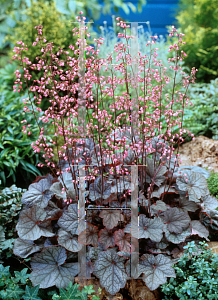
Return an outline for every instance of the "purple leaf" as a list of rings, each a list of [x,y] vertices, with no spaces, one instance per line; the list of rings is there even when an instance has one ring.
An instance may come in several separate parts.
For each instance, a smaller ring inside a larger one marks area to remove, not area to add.
[[[127,259],[131,257],[130,256],[131,254],[127,252],[122,251],[118,251],[117,254],[120,256],[122,256]]]
[[[199,221],[198,220],[195,220],[191,221],[191,223],[192,235],[196,235],[196,234],[201,237],[206,239],[207,241],[211,241],[208,239],[209,233],[209,232],[205,226]]]
[[[169,209],[163,213],[162,217],[164,221],[167,225],[167,229],[172,233],[176,233],[177,234],[182,233],[183,229],[186,229],[189,225],[191,220],[187,212],[183,212],[178,209],[177,207],[174,207]]]
[[[49,201],[47,206],[44,210],[46,211],[47,215],[47,217],[45,218],[59,219],[62,213],[62,210],[56,206],[54,202],[50,201]]]
[[[202,202],[201,205],[203,208],[207,208],[212,210],[216,210],[217,207],[218,209],[218,202],[217,198],[211,195],[206,195],[208,196],[202,197],[203,204]]]
[[[43,245],[36,245],[33,241],[25,240],[18,238],[14,240],[13,254],[14,252],[14,254],[23,258],[26,258],[33,253],[40,251],[43,247]]]
[[[105,250],[103,249],[102,250],[99,246],[97,247],[86,246],[88,247],[88,256],[89,256],[91,260],[95,262],[97,260],[98,256],[99,253]],[[103,246],[101,247],[103,248]],[[99,244],[100,246],[100,243]]]
[[[176,182],[178,186],[181,191],[187,191],[189,196],[194,202],[199,202],[198,198],[199,200],[203,195],[203,197],[209,194],[208,186],[207,185],[207,181],[203,175],[199,173],[194,172],[189,170],[185,170],[184,172],[183,170],[180,177],[177,177]],[[187,174],[186,178],[185,178],[184,174]],[[185,179],[187,178],[187,183]]]
[[[191,235],[191,228],[189,227],[185,230],[181,231],[183,232],[179,234],[172,233],[167,229],[167,225],[165,224],[163,227],[163,231],[165,232],[165,236],[168,241],[174,243],[174,244],[178,244],[185,241],[185,239]]]
[[[33,285],[33,286],[40,285],[39,287],[44,289],[55,285],[58,288],[66,288],[70,282],[74,282],[74,278],[79,272],[79,267],[78,263],[65,263],[67,256],[66,251],[63,247],[55,246],[46,248],[46,249],[40,253],[35,255],[32,259],[31,264],[32,272],[30,276],[30,279]]]
[[[25,204],[30,207],[34,206],[32,205],[37,205],[42,208],[44,208],[48,205],[48,201],[50,200],[52,195],[53,195],[52,191],[49,190],[51,185],[47,179],[45,178],[46,179],[42,179],[38,182],[34,183],[30,185],[28,191],[25,192],[22,196],[21,202],[24,204]]]
[[[54,236],[54,234],[50,225],[51,221],[47,221],[43,222],[45,220],[46,216],[46,212],[41,208],[37,206],[34,206],[30,208],[22,211],[21,210],[19,220],[16,226],[16,230],[18,231],[18,234],[21,239],[32,240],[36,240],[40,238],[42,236],[49,237]]]
[[[131,259],[128,259],[126,263],[125,264],[126,271],[129,277],[131,277],[135,279],[137,279],[138,278],[140,274],[139,273],[139,266],[137,263],[135,266],[135,263],[132,267],[131,263]]]
[[[104,226],[108,229],[111,229],[118,225],[118,221],[124,221],[124,219],[123,215],[122,215],[120,210],[102,210],[99,215],[99,217],[103,218],[103,222]]]
[[[105,229],[101,229],[99,233],[99,242],[103,245],[105,250],[110,247],[114,247],[115,245],[115,237],[114,233],[113,233],[109,230],[106,228]]]
[[[163,185],[159,187],[158,190],[155,191],[151,193],[151,198],[155,197],[160,199],[160,196],[161,198],[163,193],[164,195],[164,191],[165,189],[165,194],[169,194],[176,193],[178,194],[178,191],[175,190],[175,188],[171,187],[169,188],[169,184],[168,186],[167,184],[165,188],[165,185]],[[169,189],[168,191],[168,187]]]
[[[70,183],[72,184],[68,185],[66,192],[65,191],[62,195],[62,190],[63,186],[61,182],[55,182],[50,188],[50,189],[55,195],[58,199],[64,199],[64,200],[68,198],[68,199],[75,200],[76,198],[76,193],[74,188],[74,184]]]
[[[155,167],[154,169],[154,160],[147,157],[146,160],[147,165],[148,165],[146,169],[146,174],[147,172],[148,178],[146,175],[146,182],[150,184],[154,177],[154,182],[157,186],[160,186],[165,180],[165,176],[162,176],[167,172],[167,168],[165,166],[161,166],[160,169],[159,168],[160,167]],[[160,170],[158,172],[158,168]],[[155,179],[154,176],[154,174],[155,175]]]
[[[218,231],[218,211],[216,210],[211,210],[205,209],[202,213],[201,211],[200,219],[203,224],[208,227],[209,226],[214,230]]]
[[[192,201],[188,200],[188,198],[186,197],[181,197],[180,200],[180,205],[179,209],[185,212],[191,211],[189,212],[194,212],[198,209],[200,208],[198,204]]]
[[[89,197],[91,201],[94,201],[102,197],[103,199],[107,199],[111,194],[111,184],[103,180],[103,182],[102,184],[102,179],[101,177],[97,177],[94,182],[95,183],[90,184],[89,191]],[[102,186],[103,185],[103,188]]]
[[[152,206],[151,204],[151,208],[158,211],[158,210],[165,211],[167,210],[167,206],[166,206],[165,202],[161,201],[162,200],[157,200],[156,203],[155,202]]]
[[[63,231],[65,230],[60,229],[58,232],[58,243],[62,246],[68,250],[72,252],[77,252],[81,250],[82,246],[79,242],[78,244],[78,236],[76,236],[72,234],[69,232]]]
[[[58,225],[63,229],[67,231],[69,231],[73,234],[77,234],[78,236],[78,224],[84,231],[85,227],[85,222],[83,219],[78,221],[78,204],[70,204],[68,207],[68,211],[63,213],[63,214],[59,220],[58,221]],[[83,209],[84,218],[85,217],[85,213],[84,208],[80,208],[81,211]]]
[[[140,214],[139,217],[139,231],[135,232],[131,232],[133,237],[138,238],[149,238],[153,241],[160,242],[163,236],[163,229],[162,231],[163,224],[162,220],[158,217],[156,217],[153,219],[147,218],[146,215],[142,214]],[[125,226],[124,232],[130,232],[131,225],[129,224],[127,224],[126,228]]]
[[[90,245],[90,244],[97,248],[98,244],[98,227],[88,223],[86,229],[80,233],[78,240],[79,242],[80,243],[84,245]]]
[[[171,277],[176,278],[176,276],[174,268],[172,268],[173,263],[170,258],[167,257],[161,254],[155,256],[151,254],[143,254],[141,258],[141,260],[139,264],[140,274],[143,273],[143,280],[146,284],[147,287],[152,291],[156,289],[167,281],[167,277]]]
[[[135,247],[133,243],[131,246],[130,242],[131,236],[129,233],[125,234],[123,230],[119,229],[119,230],[115,232],[115,241],[117,246],[118,244],[120,252],[121,251],[123,251],[128,253],[133,252],[135,251]],[[132,238],[132,242],[134,239],[136,238]]]
[[[124,158],[124,164],[127,165],[131,165],[132,163],[133,161],[134,163],[135,158],[135,154],[133,150],[131,149],[129,149],[128,152],[128,156]]]
[[[125,269],[124,262],[125,258],[121,257],[112,249],[109,250],[100,252],[94,266],[94,269],[93,274],[99,278],[101,286],[105,288],[107,292],[108,292],[112,295],[115,295],[120,289],[125,287],[127,278],[128,277],[126,271],[125,273]]]

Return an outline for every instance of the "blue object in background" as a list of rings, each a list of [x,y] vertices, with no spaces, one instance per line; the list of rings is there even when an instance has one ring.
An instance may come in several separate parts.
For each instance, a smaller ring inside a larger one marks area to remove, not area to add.
[[[175,18],[175,13],[178,6],[179,0],[147,0],[147,4],[142,7],[142,12],[140,13],[137,12],[133,13],[132,12],[128,15],[120,8],[118,14],[111,8],[111,15],[105,15],[101,14],[101,17],[92,24],[95,31],[98,32],[97,26],[103,26],[103,22],[107,20],[107,27],[113,27],[112,20],[112,15],[115,15],[115,17],[120,17],[131,22],[137,22],[138,20],[139,25],[143,25],[144,29],[147,30],[147,25],[140,22],[145,22],[149,21],[151,29],[153,35],[157,34],[158,35],[164,35],[162,36],[168,35],[168,32],[166,26],[173,26],[177,27],[177,21]],[[138,0],[134,0],[130,1],[126,0],[124,3],[131,2],[137,7]],[[103,7],[104,4],[102,0],[99,1]],[[86,21],[91,21],[87,17]]]

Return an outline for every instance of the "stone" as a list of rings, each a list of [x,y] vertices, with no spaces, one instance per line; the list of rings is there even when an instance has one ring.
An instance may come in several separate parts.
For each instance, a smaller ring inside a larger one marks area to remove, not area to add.
[[[212,169],[215,173],[218,172],[218,140],[214,140],[204,136],[200,135],[200,136],[196,137],[194,141],[191,141],[183,144],[179,146],[179,151],[180,157],[179,157],[182,161],[182,163],[178,163],[180,167],[185,166],[197,166],[205,168],[208,167],[208,169],[209,173]],[[177,149],[175,149],[174,154],[178,153],[177,152]]]
[[[120,291],[114,295],[111,295],[103,288],[100,285],[99,279],[88,279],[84,282],[80,282],[78,277],[79,276],[75,277],[75,283],[79,283],[80,285],[78,289],[81,291],[84,287],[84,286],[93,285],[93,288],[96,292],[95,296],[99,296],[100,300],[126,300],[124,294],[128,294],[133,300],[160,300],[159,293],[157,290],[151,292],[142,279],[140,279],[134,280],[136,279],[127,280],[127,282],[124,288],[125,289],[120,289]],[[100,294],[97,290],[100,286],[102,290]],[[92,295],[88,295],[88,300],[92,299]]]
[[[139,279],[137,280],[131,279],[133,280],[128,281],[126,287],[128,289],[130,297],[134,300],[155,300],[159,299],[159,294],[157,290],[153,291],[150,291],[148,287],[145,285],[144,281]]]
[[[214,254],[218,254],[218,242],[216,241],[213,242],[212,240],[211,242],[207,242],[208,246],[208,247],[205,248],[207,249],[211,249],[212,247],[212,251]]]

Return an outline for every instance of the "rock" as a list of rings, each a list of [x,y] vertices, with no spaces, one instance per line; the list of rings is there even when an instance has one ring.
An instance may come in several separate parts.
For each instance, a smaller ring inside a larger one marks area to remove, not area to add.
[[[145,284],[143,280],[137,280],[131,279],[133,280],[128,281],[126,287],[129,291],[129,294],[133,300],[155,300],[159,299],[157,290],[153,291],[150,291],[148,287]]]
[[[180,159],[182,160],[182,163],[178,163],[180,167],[185,166],[197,166],[205,168],[208,167],[208,171],[213,170],[215,173],[218,172],[218,140],[216,140],[210,139],[204,136],[197,136],[194,141],[191,141],[181,145],[179,148]],[[174,152],[176,154],[177,152],[177,148]]]
[[[118,293],[117,294],[113,296],[114,295],[105,295],[105,298],[103,299],[108,300],[123,300],[123,298],[122,294]]]
[[[205,248],[207,249],[211,249],[212,247],[212,251],[214,254],[218,254],[218,242],[216,241],[213,242],[212,240],[211,242],[207,242],[208,246],[208,247]]]

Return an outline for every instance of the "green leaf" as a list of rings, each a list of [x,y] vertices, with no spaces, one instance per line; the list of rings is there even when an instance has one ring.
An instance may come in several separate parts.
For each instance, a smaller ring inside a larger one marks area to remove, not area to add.
[[[30,9],[31,6],[31,0],[25,0],[26,4]]]
[[[0,171],[0,177],[2,178],[4,186],[6,184],[6,180],[5,173],[3,170],[1,173]]]
[[[1,295],[2,299],[6,299],[8,294],[7,291],[1,290],[0,293],[0,297]]]
[[[79,292],[78,289],[79,284],[74,284],[72,287],[72,282],[70,282],[68,288],[67,286],[66,290],[65,290],[61,288],[59,289],[60,293],[61,300],[70,300],[72,299],[77,300],[81,300],[80,296],[79,298],[78,295],[78,291],[80,294],[80,290]]]
[[[28,287],[30,286],[26,286],[25,293],[26,294],[22,296],[24,300],[41,300],[41,298],[37,297],[38,292],[39,288],[39,285],[36,286],[31,288]]]
[[[20,294],[24,293],[24,290],[20,289],[18,285],[11,285],[7,286],[7,296],[9,299],[13,299],[17,300],[20,299]]]
[[[125,14],[129,15],[130,11],[127,5],[123,3],[122,8],[124,10]]]
[[[22,157],[25,157],[27,153],[33,152],[32,146],[30,144],[29,148],[28,146],[24,152],[22,152]]]
[[[24,146],[28,146],[31,144],[29,143],[33,143],[31,141],[27,140],[28,141],[19,142],[19,147]]]
[[[76,11],[76,1],[72,0],[70,0],[68,4],[69,9],[75,13]]]
[[[7,128],[9,132],[13,135],[13,131],[10,125],[8,128]]]
[[[3,161],[3,164],[10,168],[12,167],[10,163],[6,161]]]
[[[26,279],[28,279],[30,275],[31,274],[26,274],[28,270],[28,268],[23,268],[21,272],[15,271],[14,272],[16,278],[16,282],[20,282],[19,281],[24,284],[26,283]]]
[[[93,290],[93,285],[89,285],[91,286],[84,286],[84,289],[83,289],[87,294],[91,294],[95,292],[94,288]]]
[[[4,150],[0,152],[0,159],[4,157],[8,152],[8,151],[11,149],[8,148],[4,149]]]
[[[14,139],[13,137],[6,136],[4,139],[8,141],[12,141],[13,143]]]
[[[134,14],[137,10],[137,8],[130,2],[128,2],[127,5],[129,6],[133,13],[134,11]]]
[[[27,165],[28,169],[32,171],[31,173],[33,173],[35,175],[36,174],[40,176],[41,176],[41,174],[39,170],[33,165],[27,162],[26,163],[26,167]]]
[[[10,169],[10,172],[8,176],[7,177],[8,179],[11,175],[12,177],[14,173],[13,169]]]

